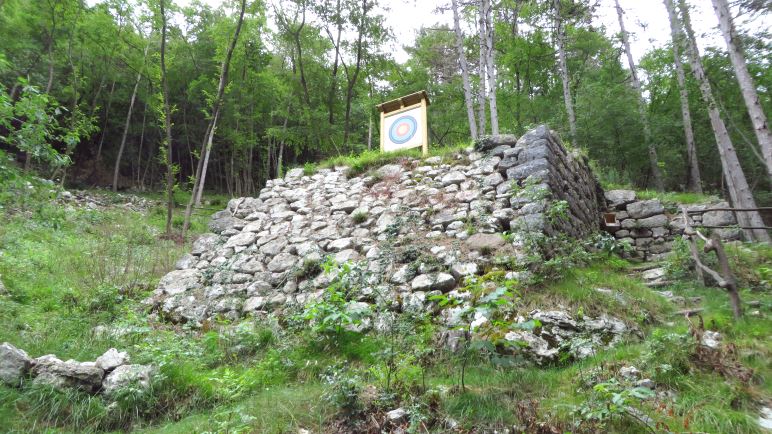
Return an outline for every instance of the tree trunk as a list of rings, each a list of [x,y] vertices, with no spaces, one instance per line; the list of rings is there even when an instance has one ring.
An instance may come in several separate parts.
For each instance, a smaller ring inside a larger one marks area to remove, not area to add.
[[[372,142],[373,122],[373,118],[372,109],[369,110],[368,123],[367,143],[367,147],[368,151],[372,151]]]
[[[740,41],[735,28],[727,0],[712,0],[714,10],[718,18],[719,27],[727,45],[727,49],[750,117],[752,122],[757,139],[762,151],[768,175],[772,179],[772,134],[769,129],[767,118],[760,103],[759,97],[753,80],[747,68],[745,57]]]
[[[172,219],[174,204],[173,193],[174,181],[172,147],[171,113],[165,60],[167,24],[165,13],[165,0],[160,0],[160,10],[162,25],[160,56],[162,91],[163,95],[164,115],[165,139],[167,146],[167,165],[166,182],[167,204],[166,231],[166,235],[171,235],[172,229]]]
[[[113,79],[110,92],[108,96],[108,100],[105,109],[105,119],[103,123],[102,132],[98,146],[98,149],[96,157],[97,166],[101,159],[101,154],[105,137],[107,132],[108,128],[109,115],[113,96],[115,88],[116,81],[117,80]]]
[[[638,76],[637,69],[631,51],[629,40],[629,36],[625,28],[623,10],[619,4],[619,0],[615,0],[615,6],[620,27],[622,40],[630,70],[632,84],[637,94],[639,115],[643,126],[644,140],[648,148],[650,168],[655,187],[657,191],[664,191],[664,185],[661,173],[658,164],[657,151],[652,139],[651,129],[648,116],[646,110],[646,103],[643,98],[642,87]]]
[[[690,112],[688,91],[686,87],[685,73],[681,58],[681,54],[683,39],[679,23],[672,0],[663,0],[668,11],[670,24],[673,48],[674,62],[679,89],[681,108],[687,151],[688,170],[689,174],[687,185],[687,190],[696,193],[703,193],[702,185]]]
[[[346,68],[348,84],[347,91],[343,144],[344,146],[348,145],[348,140],[350,132],[350,115],[352,102],[354,94],[354,90],[361,67],[363,44],[363,39],[366,23],[366,16],[370,6],[368,5],[367,0],[362,0],[362,13],[358,27],[358,35],[355,67],[353,77],[349,77],[348,68]]]
[[[478,138],[477,127],[474,111],[474,105],[467,62],[463,42],[463,35],[460,26],[460,19],[458,9],[458,0],[452,0],[452,5],[454,21],[454,30],[456,38],[456,48],[459,59],[459,64],[461,71],[467,114],[471,137],[474,141]]]
[[[739,320],[742,316],[742,305],[737,286],[737,281],[731,269],[728,258],[726,254],[718,234],[714,232],[705,246],[705,251],[714,251],[717,257],[722,276],[726,284],[725,288],[729,296],[735,320]]]
[[[203,164],[200,176],[200,182],[196,182],[197,188],[194,187],[195,195],[195,206],[200,206],[203,189],[204,189],[208,166],[209,161],[213,144],[213,140],[216,130],[216,125],[220,112],[218,109],[211,123],[211,130],[208,136],[208,141],[206,145],[205,153],[203,159]],[[193,194],[191,198],[193,200]]]
[[[302,20],[296,32],[294,32],[294,36],[297,54],[297,64],[300,76],[300,80],[304,93],[305,102],[307,106],[310,106],[310,96],[306,79],[302,57],[302,47],[300,39],[301,33],[306,21],[306,7],[305,2],[302,2],[303,6],[302,15]]]
[[[725,125],[720,115],[710,84],[703,67],[689,16],[688,7],[684,0],[678,0],[682,16],[683,24],[687,37],[687,52],[689,56],[694,76],[699,83],[703,99],[707,106],[711,123],[714,133],[722,163],[722,167],[733,206],[739,208],[757,208],[755,201],[744,174],[734,147]],[[763,227],[764,223],[759,211],[739,212],[737,218],[741,227]],[[770,242],[770,237],[765,229],[743,229],[747,239],[763,242]]]
[[[49,35],[47,47],[47,52],[49,59],[48,79],[46,88],[45,93],[50,94],[52,88],[54,76],[54,57],[53,53],[54,39],[54,34],[56,30],[56,18],[55,3],[51,8],[51,16],[52,24]]]
[[[146,123],[146,119],[148,104],[147,100],[144,106],[141,129],[140,138],[138,146],[137,159],[137,168],[136,185],[140,185],[140,181],[142,172],[142,152],[144,143]]]
[[[499,129],[497,111],[496,88],[497,84],[495,68],[494,35],[494,28],[492,16],[492,6],[490,0],[482,0],[485,7],[486,53],[486,60],[487,78],[489,87],[488,96],[490,108],[491,128],[492,135],[499,135]]]
[[[117,192],[121,159],[124,151],[132,114],[139,86],[142,78],[142,74],[146,57],[149,49],[149,45],[145,47],[143,58],[143,66],[137,74],[137,76],[130,101],[124,129],[115,164],[112,185],[112,191]]]
[[[478,31],[479,47],[479,78],[478,101],[478,138],[486,135],[486,125],[487,121],[486,116],[485,102],[487,98],[486,83],[486,63],[487,41],[485,29],[485,22],[482,3],[482,0],[480,0],[479,9]]]
[[[564,101],[568,118],[571,139],[574,146],[578,146],[576,120],[570,88],[565,49],[565,31],[561,15],[560,4],[560,0],[554,0],[556,35],[558,52],[559,66],[563,90]]]
[[[198,166],[190,199],[186,208],[182,232],[184,238],[189,227],[193,204],[200,205],[201,197],[205,182],[208,163],[214,136],[216,129],[216,125],[222,105],[224,91],[227,83],[230,64],[235,47],[242,27],[246,4],[246,0],[241,0],[239,16],[234,34],[227,49],[226,56],[222,63],[217,95],[213,103],[212,118],[208,127],[206,136],[202,143],[203,147]]]
[[[330,33],[330,37],[335,49],[334,61],[331,76],[331,81],[328,99],[328,120],[330,125],[334,125],[334,108],[335,94],[337,90],[337,77],[339,68],[340,52],[340,41],[342,33],[342,24],[340,15],[341,9],[341,0],[338,0],[336,8],[337,32],[336,39],[332,41],[332,36]]]

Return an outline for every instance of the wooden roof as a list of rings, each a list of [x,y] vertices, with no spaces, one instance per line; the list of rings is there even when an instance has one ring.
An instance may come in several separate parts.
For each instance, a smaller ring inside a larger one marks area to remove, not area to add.
[[[430,103],[427,91],[422,90],[402,97],[376,105],[377,109],[385,114],[401,108],[419,103],[422,99],[426,101],[427,107]]]

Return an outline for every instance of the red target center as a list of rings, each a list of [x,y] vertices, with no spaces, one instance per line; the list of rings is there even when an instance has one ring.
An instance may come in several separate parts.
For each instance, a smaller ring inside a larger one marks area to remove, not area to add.
[[[410,128],[408,124],[404,123],[402,123],[397,127],[396,131],[398,135],[402,136],[408,133],[409,129]]]

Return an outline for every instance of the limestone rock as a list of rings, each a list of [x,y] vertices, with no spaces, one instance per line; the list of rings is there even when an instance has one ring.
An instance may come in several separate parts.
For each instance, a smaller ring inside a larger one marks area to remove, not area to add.
[[[327,250],[334,252],[339,252],[343,250],[349,249],[353,247],[353,242],[351,238],[341,238],[328,243]]]
[[[96,367],[103,369],[105,371],[110,371],[122,365],[129,363],[130,358],[126,352],[120,352],[114,348],[110,348],[102,355],[97,358],[95,362]]]
[[[173,295],[182,293],[190,289],[199,288],[202,276],[200,271],[196,269],[186,269],[184,270],[175,270],[165,275],[160,281],[155,293],[160,294]]]
[[[143,365],[121,365],[107,375],[102,383],[102,391],[107,396],[111,396],[120,390],[129,386],[138,388],[142,390],[150,389],[151,379],[155,369],[151,366]]]
[[[229,229],[239,229],[244,226],[244,221],[235,217],[229,216],[224,217],[212,220],[209,224],[209,228],[212,232],[217,233],[222,233]]]
[[[194,267],[197,262],[197,258],[191,254],[186,254],[180,259],[175,263],[175,268],[179,270],[189,269]]]
[[[478,273],[478,267],[476,263],[472,262],[468,262],[464,263],[456,263],[451,266],[451,272],[456,279],[460,279],[464,277],[475,275]]]
[[[501,247],[506,243],[500,234],[494,234],[476,233],[469,237],[465,242],[468,248],[475,251],[486,251],[491,252]]]
[[[706,330],[703,334],[701,340],[701,345],[708,348],[715,350],[719,348],[722,337],[720,333],[710,330]]]
[[[0,345],[0,381],[9,386],[18,386],[27,374],[32,364],[32,361],[29,357],[26,352],[13,346],[9,342],[5,342]]]
[[[386,422],[393,424],[399,424],[405,422],[407,419],[408,414],[406,410],[401,407],[390,411],[386,412]]]
[[[427,274],[423,274],[414,278],[411,283],[411,287],[413,291],[427,291],[438,290],[444,292],[448,291],[455,286],[456,282],[452,275],[440,272],[441,273]]]
[[[251,312],[260,310],[266,306],[267,302],[266,298],[261,296],[255,296],[246,300],[242,308],[244,312]]]
[[[36,358],[32,370],[34,378],[33,382],[37,384],[46,384],[58,389],[62,389],[71,387],[80,389],[90,393],[96,392],[101,386],[102,380],[104,376],[104,370],[98,367],[92,362],[78,362],[73,360],[69,360],[64,362],[53,355],[47,355]]]
[[[517,141],[517,136],[510,134],[502,134],[495,136],[486,136],[479,139],[475,142],[474,147],[475,150],[481,152],[487,152],[495,149],[497,150],[502,147],[511,148]],[[496,155],[492,151],[490,155]]]
[[[630,380],[634,380],[640,378],[641,373],[636,367],[632,366],[625,366],[620,368],[619,372],[621,376],[625,379]]]
[[[627,212],[631,218],[640,219],[664,213],[664,208],[661,202],[657,199],[653,199],[651,200],[647,200],[630,203],[627,207]]]
[[[611,190],[605,192],[604,195],[610,209],[621,209],[626,205],[635,201],[636,195],[635,191],[631,190]]]
[[[277,273],[289,270],[296,265],[298,258],[295,256],[288,253],[280,253],[273,258],[267,265],[268,270],[272,272]]]
[[[452,171],[442,177],[441,182],[442,186],[448,186],[454,184],[459,184],[466,181],[467,177],[462,172],[458,171]]]
[[[243,246],[247,246],[253,244],[257,238],[257,234],[250,232],[242,232],[232,237],[228,240],[224,246],[225,248],[232,247]]]
[[[214,250],[219,240],[218,235],[209,233],[207,234],[203,234],[197,238],[192,247],[191,254],[194,255],[199,256],[209,251]]]

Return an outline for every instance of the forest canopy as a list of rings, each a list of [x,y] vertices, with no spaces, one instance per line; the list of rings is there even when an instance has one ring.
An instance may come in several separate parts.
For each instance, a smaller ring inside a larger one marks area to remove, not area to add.
[[[224,1],[216,8],[202,1],[145,0],[1,0],[0,13],[0,145],[24,164],[64,183],[130,189],[194,188],[195,179],[204,179],[206,190],[253,196],[267,180],[281,175],[286,168],[379,147],[377,103],[425,89],[431,97],[429,135],[433,147],[453,146],[492,132],[520,134],[543,122],[560,132],[566,142],[587,153],[605,184],[733,194],[725,176],[710,111],[689,57],[687,1],[674,2],[676,25],[683,30],[674,59],[673,45],[651,48],[633,65],[626,31],[597,24],[598,0],[522,0],[437,2],[438,9],[453,10],[456,24],[425,25],[405,47],[408,59],[398,63],[389,47],[397,42],[384,17],[390,12],[375,0],[239,0]],[[729,45],[697,53],[713,98],[753,195],[762,204],[770,203],[770,162],[745,98]],[[763,113],[770,113],[770,37],[764,29],[748,33],[732,29]],[[769,14],[763,2],[741,1],[731,4],[731,14]],[[666,21],[669,1],[652,3]],[[684,110],[690,112],[691,140],[685,133]],[[620,23],[634,21],[619,8]],[[675,58],[686,72],[680,81]]]

